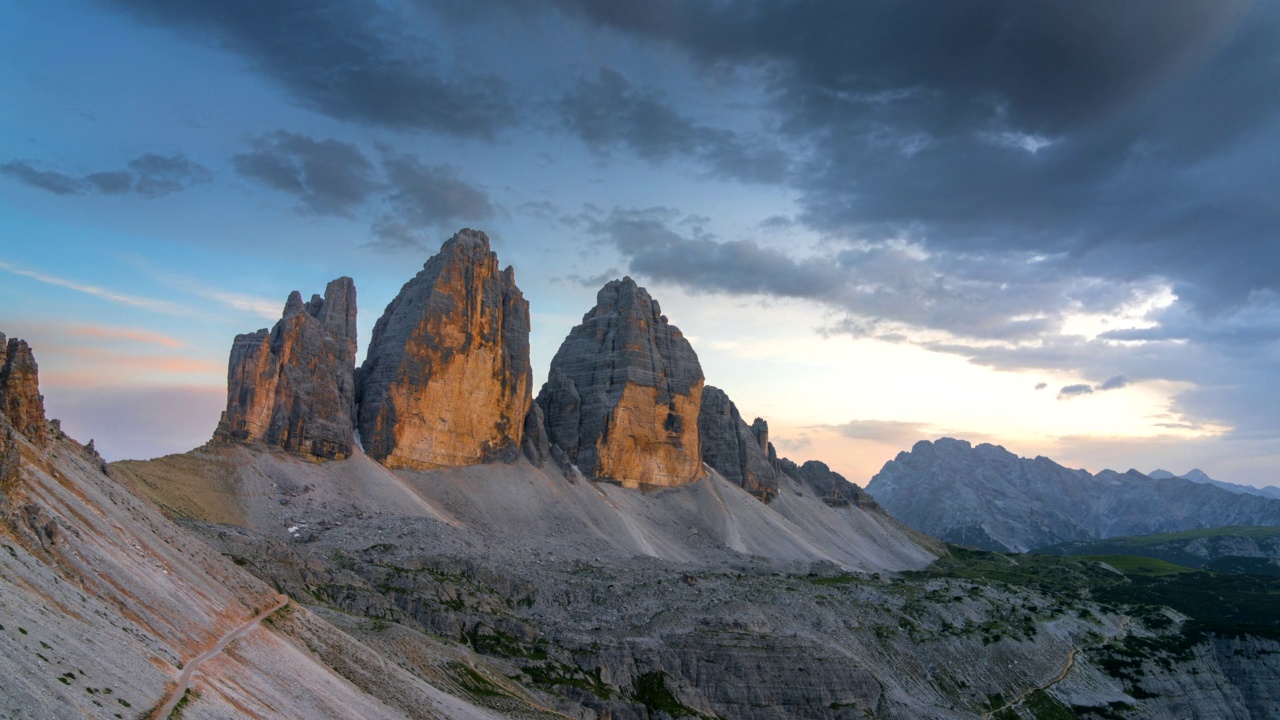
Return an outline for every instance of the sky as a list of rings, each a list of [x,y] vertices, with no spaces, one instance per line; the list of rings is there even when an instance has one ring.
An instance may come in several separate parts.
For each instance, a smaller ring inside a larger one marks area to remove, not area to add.
[[[181,452],[207,441],[225,404],[226,358],[234,335],[272,325],[290,291],[321,292],[328,279],[347,274],[357,283],[361,350],[381,310],[442,242],[463,226],[485,230],[531,304],[534,381],[540,386],[553,353],[607,280],[628,274],[647,287],[698,352],[708,384],[724,389],[746,418],[766,417],[781,455],[825,461],[859,485],[915,441],[951,435],[1087,469],[1203,470],[1216,479],[1260,486],[1280,480],[1280,0],[885,0],[835,1],[347,0],[52,0],[0,5],[0,329],[33,344],[49,414],[112,460]]]

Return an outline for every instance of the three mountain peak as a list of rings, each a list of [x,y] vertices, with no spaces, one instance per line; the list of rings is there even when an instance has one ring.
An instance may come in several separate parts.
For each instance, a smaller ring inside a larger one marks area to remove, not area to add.
[[[777,457],[762,418],[749,427],[723,391],[707,386],[694,348],[645,289],[628,277],[604,284],[594,306],[570,332],[551,362],[548,379],[534,401],[529,353],[530,312],[510,266],[502,270],[485,233],[465,228],[448,240],[401,289],[375,324],[365,362],[355,369],[356,290],[350,278],[340,278],[306,304],[294,291],[274,328],[236,336],[229,358],[227,405],[214,440],[272,446],[315,460],[346,458],[358,443],[367,455],[388,467],[420,470],[516,460],[522,452],[538,466],[554,460],[566,470],[629,487],[676,487],[702,478],[705,464],[767,503],[777,494],[779,473],[795,465]],[[855,494],[856,487],[841,481],[838,493]]]

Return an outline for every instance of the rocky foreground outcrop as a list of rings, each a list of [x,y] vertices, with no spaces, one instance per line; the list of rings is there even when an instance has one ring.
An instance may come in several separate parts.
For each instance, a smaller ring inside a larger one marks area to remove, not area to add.
[[[359,372],[358,428],[365,453],[389,468],[430,469],[516,459],[520,451],[526,417],[532,404],[528,304],[517,286],[511,266],[501,271],[486,234],[465,228],[447,241],[416,276],[405,284],[376,323],[367,357]]]
[[[722,475],[766,503],[778,494],[778,472],[769,458],[768,425],[763,419],[757,417],[751,427],[746,424],[737,408],[724,391],[712,386],[705,386],[698,421],[704,462]]]
[[[570,333],[552,360],[548,379],[537,399],[545,417],[549,441],[588,477],[619,482],[625,486],[679,486],[703,476],[698,423],[704,380],[697,356],[680,331],[668,321],[648,292],[629,277],[607,283],[597,294],[597,304]]]
[[[356,353],[356,292],[352,279],[345,277],[330,281],[322,298],[316,294],[305,304],[297,290],[289,295],[281,318],[270,331],[265,329],[236,336],[229,358],[227,407],[215,432],[215,440],[269,445],[311,458],[336,459],[350,457],[354,444],[355,357]]]
[[[45,444],[48,432],[42,396],[39,391],[38,380],[38,366],[26,341],[16,338],[6,339],[4,334],[0,332],[0,411],[12,426],[13,430],[21,434],[34,443]]]
[[[951,542],[994,550],[1019,552],[1064,542],[1240,525],[1280,526],[1280,500],[1239,493],[1177,477],[1154,479],[1133,470],[1123,473],[1106,470],[1094,475],[1084,470],[1066,468],[1045,457],[1021,458],[998,446],[945,438],[933,442],[923,441],[886,464],[867,486],[867,491],[894,516],[918,530]]]

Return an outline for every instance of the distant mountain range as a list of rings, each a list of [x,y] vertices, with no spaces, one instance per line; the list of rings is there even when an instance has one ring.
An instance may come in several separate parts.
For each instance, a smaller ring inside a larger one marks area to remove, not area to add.
[[[923,441],[886,464],[867,486],[867,492],[890,513],[914,528],[944,540],[990,550],[1023,552],[1057,543],[1241,525],[1280,526],[1280,499],[1243,491],[1241,486],[1226,487],[1199,472],[1195,477],[1149,476],[1133,470],[1123,473],[1105,470],[1096,474],[1067,468],[1045,457],[1021,458],[998,446],[945,438],[933,442]]]
[[[1267,486],[1261,488],[1216,480],[1197,468],[1181,475],[1176,475],[1166,470],[1158,469],[1148,473],[1148,477],[1155,479],[1183,478],[1197,483],[1213,485],[1233,493],[1255,495],[1275,499],[1280,499],[1280,487],[1274,486]]]

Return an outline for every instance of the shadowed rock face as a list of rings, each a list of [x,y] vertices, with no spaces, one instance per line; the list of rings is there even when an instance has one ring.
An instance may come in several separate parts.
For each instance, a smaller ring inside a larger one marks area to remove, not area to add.
[[[723,391],[711,385],[704,388],[698,422],[703,461],[722,475],[766,503],[778,493],[778,474],[768,458],[768,434],[767,423],[758,417],[752,426],[748,426],[742,418],[736,406]]]
[[[367,358],[359,373],[359,428],[365,452],[389,468],[425,469],[462,466],[491,461],[512,461],[519,455],[526,416],[532,404],[528,304],[515,282],[512,267],[501,271],[486,234],[465,228],[449,240],[401,290],[375,325]]]
[[[296,290],[288,297],[281,320],[271,329],[236,336],[230,355],[228,377],[228,404],[214,436],[218,440],[272,445],[308,457],[332,459],[350,457],[354,443],[354,360],[356,352],[356,294],[352,279],[343,277],[329,283],[322,298],[316,294],[305,304]]]
[[[630,278],[608,282],[598,293],[597,304],[570,333],[551,362],[548,381],[537,398],[545,417],[549,439],[587,476],[619,482],[626,486],[678,486],[702,477],[698,420],[703,390],[703,375],[695,352],[677,328],[669,324],[656,301]]]
[[[38,445],[46,444],[48,431],[42,397],[39,392],[38,379],[38,367],[30,348],[26,342],[17,338],[8,339],[0,332],[0,410],[16,431]]]

